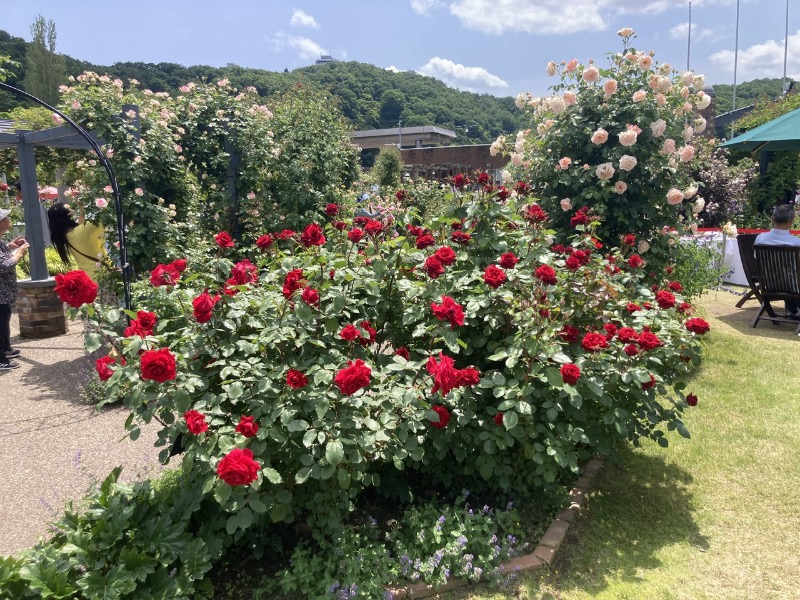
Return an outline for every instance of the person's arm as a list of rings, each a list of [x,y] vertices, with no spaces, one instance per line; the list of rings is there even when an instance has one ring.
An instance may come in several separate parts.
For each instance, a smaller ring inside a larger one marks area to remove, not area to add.
[[[7,272],[15,270],[16,266],[19,261],[27,252],[29,245],[24,240],[22,244],[12,249],[8,248],[12,251],[7,254],[0,256],[0,271]]]

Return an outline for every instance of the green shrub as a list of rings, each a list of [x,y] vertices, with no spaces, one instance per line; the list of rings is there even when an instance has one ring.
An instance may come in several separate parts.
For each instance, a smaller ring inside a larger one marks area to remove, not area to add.
[[[48,273],[52,276],[65,273],[71,270],[71,266],[64,265],[54,247],[48,246],[45,249],[45,260],[47,267]],[[25,279],[30,278],[30,262],[29,255],[27,254],[17,263],[17,279]]]

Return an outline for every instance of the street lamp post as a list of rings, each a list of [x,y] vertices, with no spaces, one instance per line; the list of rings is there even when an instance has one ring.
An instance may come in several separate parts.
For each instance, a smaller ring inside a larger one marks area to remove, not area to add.
[[[398,149],[402,149],[402,119],[399,119],[398,122],[399,141],[398,145]]]

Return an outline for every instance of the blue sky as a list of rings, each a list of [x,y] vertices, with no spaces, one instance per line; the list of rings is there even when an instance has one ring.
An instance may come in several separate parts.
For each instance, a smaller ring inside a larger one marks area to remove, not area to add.
[[[85,0],[0,0],[0,28],[29,41],[31,24],[39,14],[56,22],[58,51],[100,65],[121,61],[166,62],[220,66],[230,64],[276,71],[307,66],[324,53],[340,60],[353,60],[391,69],[412,70],[438,78],[459,89],[510,97],[524,91],[543,96],[554,82],[544,74],[549,60],[592,59],[604,66],[606,54],[622,48],[616,30],[632,26],[638,37],[633,44],[640,50],[654,50],[656,61],[686,69],[689,0],[231,0],[224,2],[205,0],[140,0],[133,2]],[[737,82],[783,76],[787,0],[739,0],[739,32]],[[691,4],[692,27],[690,65],[694,71],[705,74],[707,83],[733,84],[737,0],[694,0]],[[787,77],[800,79],[800,1],[789,0]]]

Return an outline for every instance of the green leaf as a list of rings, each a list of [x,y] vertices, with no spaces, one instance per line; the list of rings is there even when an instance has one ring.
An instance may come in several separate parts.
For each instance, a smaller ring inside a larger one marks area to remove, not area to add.
[[[343,444],[337,440],[332,440],[327,443],[325,452],[326,460],[332,465],[336,466],[343,460],[344,454]]]
[[[349,472],[343,469],[339,469],[337,472],[337,477],[339,484],[340,488],[344,490],[349,489],[351,482],[351,477]]]
[[[518,415],[515,411],[509,411],[504,413],[503,418],[503,422],[506,430],[510,430],[517,425],[519,420]]]
[[[311,467],[303,467],[298,470],[295,476],[295,480],[297,484],[303,484],[308,479],[311,474]]]
[[[244,391],[243,385],[239,382],[234,382],[228,387],[227,394],[230,399],[234,400],[239,398],[243,395]]]
[[[561,374],[559,369],[552,367],[548,367],[545,372],[548,382],[552,387],[559,388],[563,388],[564,383],[563,378]]]
[[[261,514],[265,513],[267,510],[266,504],[255,496],[251,496],[248,500],[248,504],[254,513]]]
[[[282,483],[282,477],[278,471],[271,467],[267,467],[263,469],[263,471],[266,478],[270,483],[277,485]]]
[[[84,342],[84,347],[87,352],[90,353],[94,352],[99,349],[102,345],[102,339],[100,335],[96,333],[89,333],[85,335]]]
[[[287,426],[287,430],[291,432],[295,432],[304,431],[308,429],[310,425],[304,420],[300,419],[301,420],[294,420],[290,422]]]

